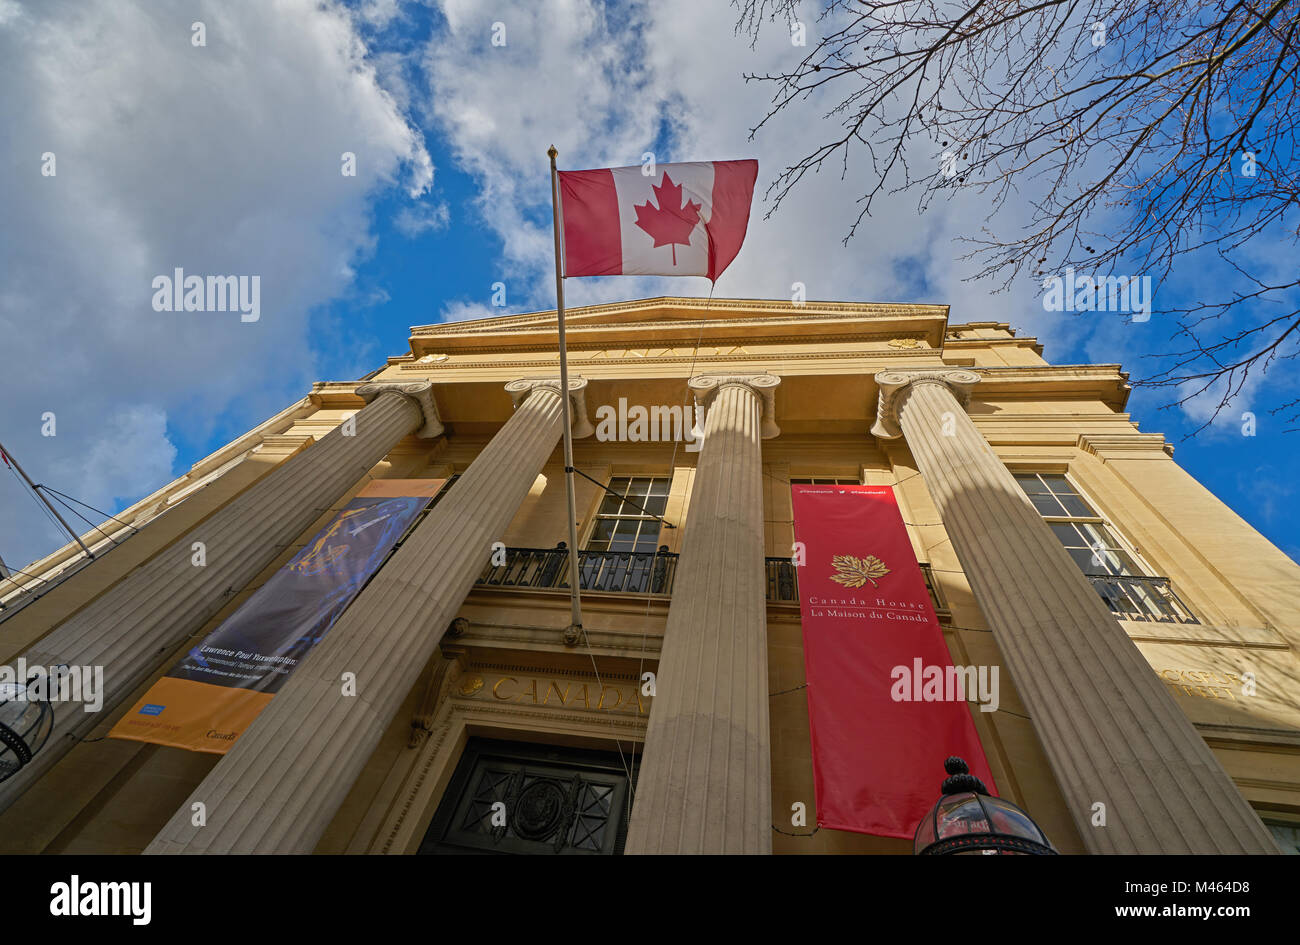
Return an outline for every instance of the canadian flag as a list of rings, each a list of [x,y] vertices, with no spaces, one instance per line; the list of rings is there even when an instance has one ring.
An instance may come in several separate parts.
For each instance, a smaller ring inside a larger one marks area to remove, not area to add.
[[[565,277],[615,275],[694,275],[716,280],[736,256],[745,238],[758,166],[756,160],[679,163],[559,172]]]

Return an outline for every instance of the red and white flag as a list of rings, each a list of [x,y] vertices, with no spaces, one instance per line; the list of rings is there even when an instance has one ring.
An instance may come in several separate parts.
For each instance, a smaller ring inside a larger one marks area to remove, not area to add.
[[[746,233],[758,167],[756,160],[658,164],[651,175],[641,166],[559,172],[564,246],[564,273],[566,277],[616,275],[701,275],[715,281],[737,255]]]

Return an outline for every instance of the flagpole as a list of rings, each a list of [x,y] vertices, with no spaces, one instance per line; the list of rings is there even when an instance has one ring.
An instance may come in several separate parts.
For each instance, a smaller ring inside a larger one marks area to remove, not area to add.
[[[565,635],[566,642],[572,645],[580,641],[582,632],[577,537],[576,503],[565,326],[563,275],[561,265],[562,243],[562,225],[556,160],[559,153],[553,144],[549,149],[553,205],[553,223],[555,248],[558,342],[560,365],[560,384],[562,391],[563,447],[568,513],[569,549],[569,578],[571,601],[571,624]]]

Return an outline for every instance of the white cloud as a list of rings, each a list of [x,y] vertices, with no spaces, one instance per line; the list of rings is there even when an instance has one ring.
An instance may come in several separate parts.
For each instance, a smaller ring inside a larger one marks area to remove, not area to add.
[[[373,247],[370,215],[373,196],[396,185],[415,197],[429,191],[434,169],[421,137],[377,79],[349,12],[314,0],[86,3],[45,0],[0,7],[0,96],[7,122],[0,153],[8,178],[0,199],[0,381],[6,443],[36,478],[96,505],[146,494],[171,478],[177,443],[202,444],[215,429],[233,437],[301,396],[316,377],[307,312],[350,290],[353,268]],[[153,312],[150,281],[179,267],[192,274],[260,275],[262,319],[244,325],[236,314]],[[16,567],[62,543],[10,482],[1,497],[0,554]],[[56,412],[57,437],[40,436],[42,412]],[[357,176],[341,175],[341,154],[357,154]],[[191,23],[205,23],[207,46],[191,45]],[[57,175],[41,176],[41,154],[55,153]],[[385,5],[373,4],[366,12],[382,22]],[[184,428],[170,428],[167,419],[184,416]]]
[[[448,226],[450,219],[449,207],[444,201],[431,204],[402,208],[394,219],[394,226],[406,236],[414,237],[426,232],[443,230]]]
[[[790,67],[808,51],[791,45],[788,31],[780,22],[765,30],[756,49],[735,33],[736,9],[729,5],[667,0],[623,4],[615,15],[591,0],[552,0],[498,12],[464,0],[442,0],[446,21],[427,48],[432,113],[458,164],[475,177],[483,190],[477,209],[501,239],[514,310],[553,306],[550,194],[546,146],[556,143],[562,168],[637,164],[648,150],[661,162],[756,157],[760,160],[759,189],[745,247],[716,287],[716,295],[790,298],[793,282],[802,282],[810,299],[949,302],[953,321],[1007,320],[1060,346],[1079,336],[1079,323],[1047,315],[1037,303],[1037,285],[998,295],[992,285],[965,282],[974,267],[953,261],[963,250],[953,237],[976,235],[984,224],[985,206],[969,193],[918,216],[915,194],[885,198],[847,247],[841,243],[859,209],[853,201],[865,176],[852,162],[843,180],[836,165],[808,178],[769,220],[762,192],[778,171],[838,131],[816,99],[804,103],[748,141],[749,132],[768,108],[772,87],[744,81],[744,73],[764,73]],[[572,304],[663,294],[707,295],[710,286],[702,279],[643,279],[569,280],[565,293]],[[499,19],[506,27],[507,46],[491,47],[491,24]],[[810,46],[824,25],[805,15]]]
[[[1182,405],[1183,410],[1196,425],[1208,425],[1209,431],[1237,436],[1242,434],[1245,413],[1253,411],[1255,399],[1264,377],[1259,371],[1253,371],[1229,385],[1225,377],[1218,378],[1207,386],[1205,380],[1185,382],[1178,386],[1176,395],[1179,400],[1187,398]],[[1232,394],[1225,405],[1225,394]]]

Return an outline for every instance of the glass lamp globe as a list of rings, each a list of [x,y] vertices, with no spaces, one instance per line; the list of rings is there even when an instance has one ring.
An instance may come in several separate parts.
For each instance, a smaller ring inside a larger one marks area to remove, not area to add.
[[[47,698],[39,697],[26,685],[19,683],[2,683],[0,687],[0,781],[6,780],[24,767],[45,744],[53,728],[53,709]]]
[[[945,768],[949,776],[942,784],[942,796],[921,821],[914,835],[914,852],[918,855],[1054,855],[1058,854],[1039,827],[1027,813],[1012,803],[990,795],[982,781],[970,773],[964,759],[954,756],[946,759]]]

